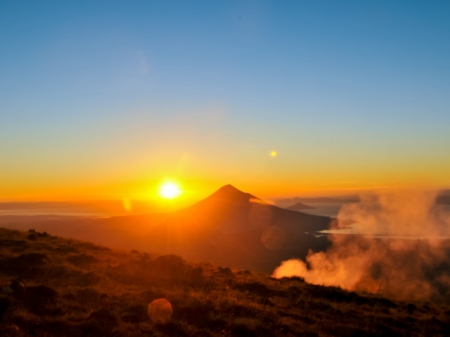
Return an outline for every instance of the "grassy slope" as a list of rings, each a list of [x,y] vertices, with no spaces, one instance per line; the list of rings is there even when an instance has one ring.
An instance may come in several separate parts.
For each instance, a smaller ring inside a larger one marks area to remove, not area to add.
[[[162,258],[145,253],[117,251],[87,243],[39,234],[0,229],[0,307],[0,336],[260,336],[430,336],[449,335],[450,309],[446,304],[417,303],[404,303],[368,295],[351,293],[335,288],[309,285],[298,279],[275,280],[264,274],[217,268],[208,263],[188,264],[176,257]],[[147,305],[156,298],[166,298],[173,306],[173,317],[165,323],[154,323],[147,315]],[[25,287],[17,283],[10,286],[12,279],[21,280]]]

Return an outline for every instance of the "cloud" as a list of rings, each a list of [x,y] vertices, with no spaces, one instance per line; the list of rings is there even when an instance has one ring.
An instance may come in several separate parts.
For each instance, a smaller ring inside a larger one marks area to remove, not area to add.
[[[450,243],[444,238],[450,235],[450,216],[443,208],[436,206],[436,193],[421,191],[399,191],[390,193],[362,195],[361,202],[344,205],[337,218],[352,219],[360,234],[356,235],[333,234],[329,237],[333,245],[325,252],[309,252],[305,262],[296,259],[283,262],[274,272],[273,276],[279,278],[283,277],[298,276],[310,283],[331,286],[338,286],[349,291],[362,291],[377,293],[400,299],[422,299],[439,298],[450,295]]]

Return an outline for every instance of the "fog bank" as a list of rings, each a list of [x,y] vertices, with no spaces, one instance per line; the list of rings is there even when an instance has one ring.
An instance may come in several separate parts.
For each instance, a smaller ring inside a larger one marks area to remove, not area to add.
[[[299,276],[309,283],[340,287],[348,290],[365,291],[403,299],[425,299],[446,297],[450,295],[450,240],[444,239],[450,235],[450,215],[441,207],[436,206],[436,194],[422,191],[399,191],[385,194],[369,194],[361,197],[361,203],[344,204],[337,218],[351,219],[356,223],[361,235],[346,235],[336,234],[330,235],[332,246],[325,252],[309,252],[305,262],[297,259],[285,261],[274,271],[273,276],[277,278],[293,276]]]

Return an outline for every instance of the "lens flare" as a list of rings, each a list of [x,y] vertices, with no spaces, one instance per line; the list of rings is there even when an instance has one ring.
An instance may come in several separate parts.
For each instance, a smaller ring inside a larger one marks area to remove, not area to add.
[[[173,313],[171,303],[162,297],[161,299],[157,299],[151,302],[148,306],[148,315],[154,322],[159,323],[164,323],[168,321]]]
[[[286,241],[286,237],[285,233],[283,229],[277,226],[268,226],[263,232],[261,238],[261,240],[264,245],[267,249],[274,250],[280,249]]]
[[[130,212],[132,209],[132,204],[130,199],[125,197],[122,199],[122,203],[124,210],[127,210],[125,211]]]

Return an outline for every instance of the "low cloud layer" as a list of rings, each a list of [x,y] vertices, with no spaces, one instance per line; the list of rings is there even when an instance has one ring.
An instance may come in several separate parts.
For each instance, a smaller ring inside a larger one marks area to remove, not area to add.
[[[355,227],[361,235],[350,235],[334,234],[329,237],[333,245],[325,252],[309,253],[305,262],[295,259],[283,262],[274,272],[273,276],[277,278],[295,276],[303,277],[309,283],[340,287],[344,289],[377,293],[400,299],[435,299],[450,296],[450,241],[445,238],[450,236],[450,215],[443,207],[435,206],[436,194],[427,192],[405,191],[375,195],[362,196],[361,202],[344,205],[338,215],[339,219],[350,219],[356,223]]]

